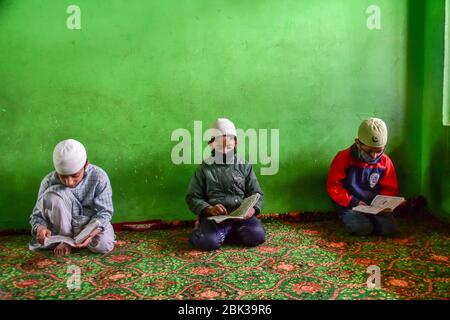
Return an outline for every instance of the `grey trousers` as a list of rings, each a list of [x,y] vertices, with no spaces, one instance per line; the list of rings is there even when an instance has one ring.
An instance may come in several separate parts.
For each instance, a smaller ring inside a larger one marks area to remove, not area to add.
[[[73,237],[77,235],[89,221],[90,217],[85,216],[73,217],[71,208],[69,208],[66,202],[56,192],[48,192],[44,195],[43,202],[43,215],[53,235],[59,235]],[[115,234],[112,226],[109,222],[104,230],[96,236],[95,236],[87,247],[91,251],[97,253],[106,253],[113,250],[115,241]],[[39,247],[43,249],[51,249],[42,246]]]

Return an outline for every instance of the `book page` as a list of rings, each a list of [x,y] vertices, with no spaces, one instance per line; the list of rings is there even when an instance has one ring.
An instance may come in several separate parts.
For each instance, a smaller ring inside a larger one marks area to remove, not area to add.
[[[241,216],[235,216],[221,215],[219,216],[212,216],[207,219],[212,220],[213,220],[217,223],[220,223],[224,221],[230,219],[241,220],[245,218]]]
[[[48,246],[52,244],[59,243],[63,242],[68,244],[72,246],[75,246],[75,243],[73,239],[69,237],[59,235],[55,235],[47,238],[44,240],[44,246]]]
[[[100,222],[97,220],[92,220],[92,221],[88,223],[86,227],[74,238],[74,242],[77,244],[81,243],[82,242],[95,230],[100,226]]]
[[[227,215],[214,216],[208,217],[209,220],[213,220],[219,223],[225,220],[230,219],[244,219],[249,218],[248,215],[249,211],[256,203],[259,199],[260,198],[260,194],[256,193],[256,194],[244,199],[241,205],[235,210]]]
[[[371,204],[371,206],[378,207],[384,209],[391,209],[388,211],[393,211],[396,207],[405,201],[405,199],[401,197],[397,197],[387,196],[377,195],[373,200]]]
[[[236,216],[244,217],[246,216],[250,208],[251,208],[255,205],[258,200],[260,196],[259,194],[256,194],[244,199],[240,206],[235,210],[228,215],[229,216],[238,217]]]
[[[364,205],[360,205],[356,207],[353,207],[352,210],[355,211],[372,214],[377,214],[382,211],[383,211],[383,208],[376,207]]]

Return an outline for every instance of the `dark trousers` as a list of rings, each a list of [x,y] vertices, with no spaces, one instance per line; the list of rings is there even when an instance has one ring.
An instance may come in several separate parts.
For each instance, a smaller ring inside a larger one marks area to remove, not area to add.
[[[228,241],[246,246],[256,246],[263,243],[265,240],[265,230],[262,224],[258,218],[254,216],[246,220],[234,220],[230,219],[219,223],[209,220],[205,216],[201,216],[198,225],[194,230],[191,237],[191,243],[196,247],[202,250],[212,250],[219,249],[225,241]]]
[[[385,236],[393,236],[397,231],[397,225],[395,219],[393,215],[389,213],[380,213],[375,215],[357,212],[350,209],[344,208],[338,208],[338,213],[341,220],[344,224],[347,231],[352,234],[360,236],[366,236],[371,234]]]

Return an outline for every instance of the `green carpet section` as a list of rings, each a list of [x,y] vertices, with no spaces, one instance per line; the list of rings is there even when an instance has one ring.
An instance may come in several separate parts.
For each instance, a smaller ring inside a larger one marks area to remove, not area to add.
[[[221,250],[210,252],[197,251],[189,245],[190,228],[183,228],[137,232],[117,232],[117,246],[111,254],[98,255],[82,250],[63,258],[55,258],[51,252],[32,253],[26,248],[29,237],[25,235],[0,236],[0,299],[7,299],[450,299],[450,251],[448,226],[414,219],[399,219],[400,232],[397,237],[390,239],[378,237],[352,237],[347,234],[338,220],[332,220],[301,223],[275,220],[263,220],[268,234],[266,244],[253,248],[244,248],[234,245],[225,245]],[[369,275],[366,268],[371,265],[377,265],[381,271],[381,289],[368,289],[366,282]],[[80,288],[69,289],[67,285],[74,276],[69,271],[73,266],[80,267]]]

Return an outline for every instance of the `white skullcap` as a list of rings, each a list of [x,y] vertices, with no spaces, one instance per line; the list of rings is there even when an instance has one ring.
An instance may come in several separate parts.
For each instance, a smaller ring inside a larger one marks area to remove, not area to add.
[[[224,118],[219,118],[214,122],[213,126],[214,132],[213,137],[221,136],[222,135],[226,135],[237,136],[236,131],[235,125],[228,119]]]
[[[387,128],[383,120],[376,118],[370,118],[363,121],[360,126],[358,132],[358,139],[364,144],[371,147],[383,147],[387,144],[387,140],[388,136]]]
[[[69,140],[64,140],[58,143],[55,148],[53,154],[53,160],[54,166],[56,170],[59,174],[66,175],[70,175],[80,171],[85,164],[87,159],[87,155],[85,147],[81,143],[77,141],[72,139],[67,139]]]

